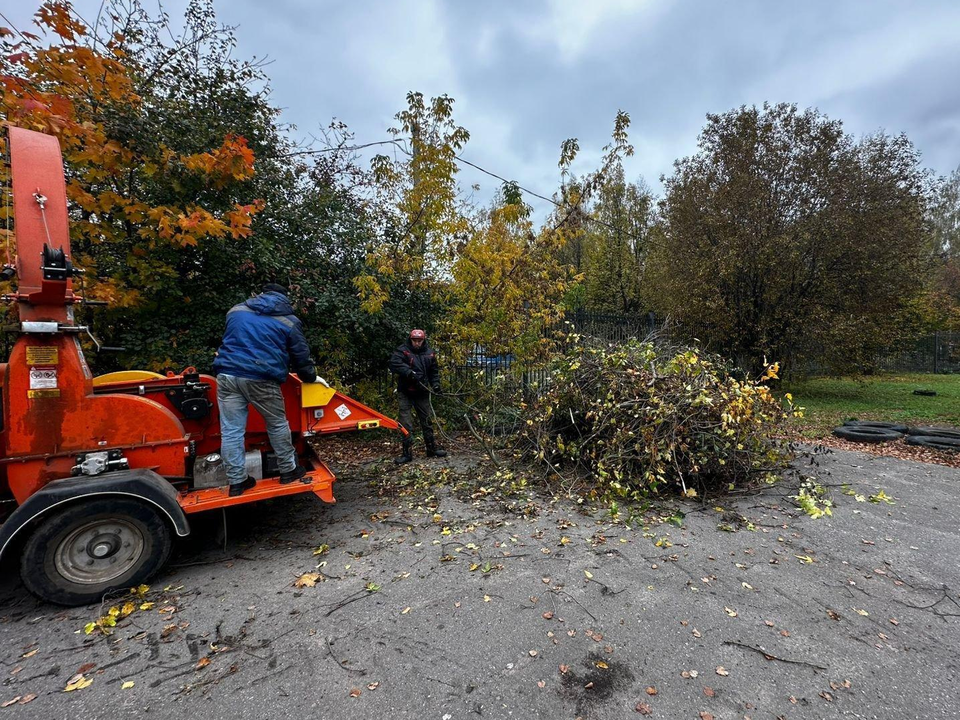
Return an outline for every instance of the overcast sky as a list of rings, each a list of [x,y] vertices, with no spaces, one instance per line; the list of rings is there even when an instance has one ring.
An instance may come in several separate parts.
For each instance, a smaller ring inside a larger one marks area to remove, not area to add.
[[[582,171],[593,169],[620,108],[632,117],[631,139],[637,151],[626,167],[630,179],[644,178],[655,191],[676,158],[693,153],[705,114],[768,101],[815,106],[858,136],[881,130],[906,133],[923,154],[924,164],[943,175],[960,165],[960,1],[807,0],[792,2],[713,0],[367,0],[217,0],[218,19],[236,27],[239,57],[268,56],[273,99],[300,137],[315,133],[335,116],[353,128],[358,142],[381,141],[410,89],[430,97],[446,93],[456,99],[455,118],[472,133],[463,157],[548,196],[557,188],[559,144],[568,137],[580,138]],[[23,30],[40,0],[4,0],[5,14]],[[465,186],[478,182],[484,200],[499,183],[468,168],[460,175]],[[78,0],[73,4],[88,21],[96,16],[100,0]],[[179,18],[186,0],[168,0],[163,7]],[[156,0],[142,0],[146,8],[156,7]]]

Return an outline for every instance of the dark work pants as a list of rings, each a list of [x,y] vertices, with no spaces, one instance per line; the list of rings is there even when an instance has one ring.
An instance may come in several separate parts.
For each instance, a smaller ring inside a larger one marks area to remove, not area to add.
[[[399,395],[399,422],[411,435],[404,443],[412,442],[413,426],[412,410],[415,410],[423,435],[425,443],[428,447],[434,445],[435,439],[429,395],[419,395],[411,397],[400,390]]]

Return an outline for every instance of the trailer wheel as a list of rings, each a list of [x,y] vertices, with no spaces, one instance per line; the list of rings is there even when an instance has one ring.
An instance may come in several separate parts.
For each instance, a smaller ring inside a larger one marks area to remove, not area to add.
[[[43,600],[67,606],[76,606],[99,602],[107,591],[135,586],[146,581],[166,563],[172,548],[172,536],[170,528],[155,508],[144,502],[126,497],[102,497],[72,504],[57,514],[43,520],[28,538],[21,555],[21,577],[28,590]]]

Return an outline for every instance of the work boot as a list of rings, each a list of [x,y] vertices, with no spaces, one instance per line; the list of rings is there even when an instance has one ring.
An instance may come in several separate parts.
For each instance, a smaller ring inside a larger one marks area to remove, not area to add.
[[[300,480],[305,483],[309,483],[310,481],[306,476],[308,471],[302,466],[298,464],[295,469],[289,472],[281,472],[279,478],[279,483],[285,485],[293,482],[297,480]]]
[[[413,460],[412,449],[412,441],[408,440],[404,440],[402,447],[402,454],[393,460],[395,464],[400,465],[408,463]]]
[[[256,486],[256,479],[249,475],[247,479],[239,483],[229,485],[229,497],[236,497],[242,495],[247,490]]]
[[[435,443],[428,443],[426,446],[426,453],[428,457],[446,457],[448,453],[444,449],[437,447]]]

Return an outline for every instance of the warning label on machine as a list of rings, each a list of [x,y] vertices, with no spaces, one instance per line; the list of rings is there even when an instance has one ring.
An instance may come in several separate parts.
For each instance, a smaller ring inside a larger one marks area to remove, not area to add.
[[[54,389],[58,387],[57,368],[42,367],[31,367],[29,377],[29,390],[48,389]]]
[[[58,348],[51,346],[28,346],[26,349],[26,358],[27,364],[31,366],[40,365],[58,365]]]
[[[342,404],[335,408],[335,412],[342,421],[352,414],[351,410],[344,404]]]

